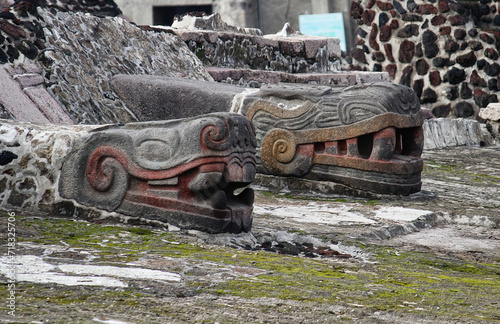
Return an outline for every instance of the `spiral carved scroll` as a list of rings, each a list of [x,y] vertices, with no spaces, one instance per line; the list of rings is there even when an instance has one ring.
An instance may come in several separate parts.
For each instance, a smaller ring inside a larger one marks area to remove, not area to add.
[[[95,205],[108,210],[114,210],[120,205],[128,189],[129,175],[124,166],[128,163],[125,154],[115,148],[106,146],[102,146],[95,149],[89,157],[87,163],[85,174],[84,187],[80,192],[80,198],[84,201],[93,203]]]
[[[301,176],[309,171],[312,163],[312,155],[306,154],[301,154],[297,150],[297,146],[295,138],[292,132],[282,129],[275,129],[268,133],[262,141],[261,155],[262,163],[267,170],[272,174],[288,176]]]
[[[229,119],[225,120],[219,119],[213,125],[209,125],[204,128],[201,133],[202,143],[208,148],[213,150],[222,151],[226,150],[230,148],[232,143],[229,141],[230,135],[230,129],[232,129],[232,121]]]

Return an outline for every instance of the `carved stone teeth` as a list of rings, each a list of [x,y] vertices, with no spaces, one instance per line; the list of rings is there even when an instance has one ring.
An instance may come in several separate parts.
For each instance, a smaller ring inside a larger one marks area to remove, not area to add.
[[[338,155],[339,153],[339,149],[337,140],[332,142],[325,142],[325,153],[329,155]]]
[[[424,144],[424,140],[423,129],[422,127],[417,127],[406,130],[402,137],[403,153],[407,155],[414,157],[420,157],[422,153]]]
[[[358,140],[357,138],[354,138],[346,140],[347,146],[347,156],[352,157],[359,157]]]
[[[329,155],[347,155],[348,147],[345,139],[340,141],[326,142],[325,143],[325,153]]]
[[[222,190],[217,190],[211,197],[207,199],[207,203],[212,207],[215,209],[218,209],[222,210],[226,209],[227,205],[227,198],[226,193]]]
[[[394,127],[388,127],[375,133],[345,140],[335,141],[320,143],[314,143],[314,150],[316,154],[321,154],[341,156],[368,159],[375,161],[388,161],[400,156],[420,157],[423,149],[423,131],[422,127],[418,127],[406,129],[397,129]]]
[[[373,139],[373,148],[370,157],[371,160],[379,160],[386,161],[391,160],[396,150],[396,129],[393,127],[389,127],[379,131],[374,134]]]

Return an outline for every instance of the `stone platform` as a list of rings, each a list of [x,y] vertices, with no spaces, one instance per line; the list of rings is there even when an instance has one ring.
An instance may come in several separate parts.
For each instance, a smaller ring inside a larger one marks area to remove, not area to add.
[[[364,323],[470,323],[487,323],[498,319],[498,289],[500,202],[500,146],[484,148],[464,147],[425,151],[422,192],[405,198],[379,195],[360,197],[343,195],[324,197],[262,191],[257,192],[252,233],[214,235],[176,228],[134,227],[118,224],[87,223],[67,218],[41,218],[22,210],[8,210],[16,225],[18,277],[16,287],[17,319],[44,321],[55,317],[66,322],[85,320],[89,322],[142,323],[209,321],[244,323],[266,321],[276,323],[305,322],[315,323],[348,320]],[[0,280],[6,282],[8,260],[2,257]],[[8,217],[2,217],[1,231],[6,233]],[[5,245],[0,248],[3,255],[6,251]]]

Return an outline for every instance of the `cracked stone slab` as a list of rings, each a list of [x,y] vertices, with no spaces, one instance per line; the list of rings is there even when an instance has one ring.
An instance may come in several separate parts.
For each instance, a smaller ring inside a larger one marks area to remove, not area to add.
[[[10,277],[12,268],[15,267],[17,282],[28,282],[40,284],[54,284],[66,286],[93,286],[117,288],[123,288],[130,287],[135,281],[144,281],[148,286],[155,283],[171,285],[183,284],[192,280],[211,282],[217,282],[239,277],[252,277],[266,272],[262,270],[247,267],[229,266],[222,266],[213,262],[200,261],[181,258],[171,258],[146,255],[133,262],[129,262],[119,266],[112,266],[93,261],[94,255],[99,252],[95,250],[76,249],[62,245],[50,245],[27,243],[20,243],[19,248],[19,254],[14,257],[0,256],[0,276]],[[109,242],[101,242],[103,247]],[[168,271],[175,268],[175,272]],[[78,254],[84,258],[76,257]]]

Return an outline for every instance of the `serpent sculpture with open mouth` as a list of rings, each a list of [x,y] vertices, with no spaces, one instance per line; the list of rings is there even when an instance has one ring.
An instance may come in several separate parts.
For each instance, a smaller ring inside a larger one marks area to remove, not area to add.
[[[239,112],[245,115],[254,125],[257,135],[259,164],[258,172],[282,176],[302,177],[309,179],[335,182],[356,188],[384,194],[397,194],[406,195],[419,191],[421,187],[421,173],[423,166],[421,155],[423,147],[423,120],[418,99],[412,89],[403,86],[387,83],[374,84],[344,88],[334,88],[323,86],[291,85],[265,86],[257,93],[246,96],[241,102]]]
[[[104,126],[93,131],[78,143],[63,165],[60,186],[61,197],[77,200],[80,204],[168,223],[184,228],[195,229],[216,233],[249,231],[251,227],[254,194],[252,189],[246,188],[236,195],[235,192],[251,183],[255,177],[256,167],[255,151],[256,143],[254,130],[250,122],[242,115],[231,113],[215,113],[187,119],[141,123],[132,123],[121,126]]]

